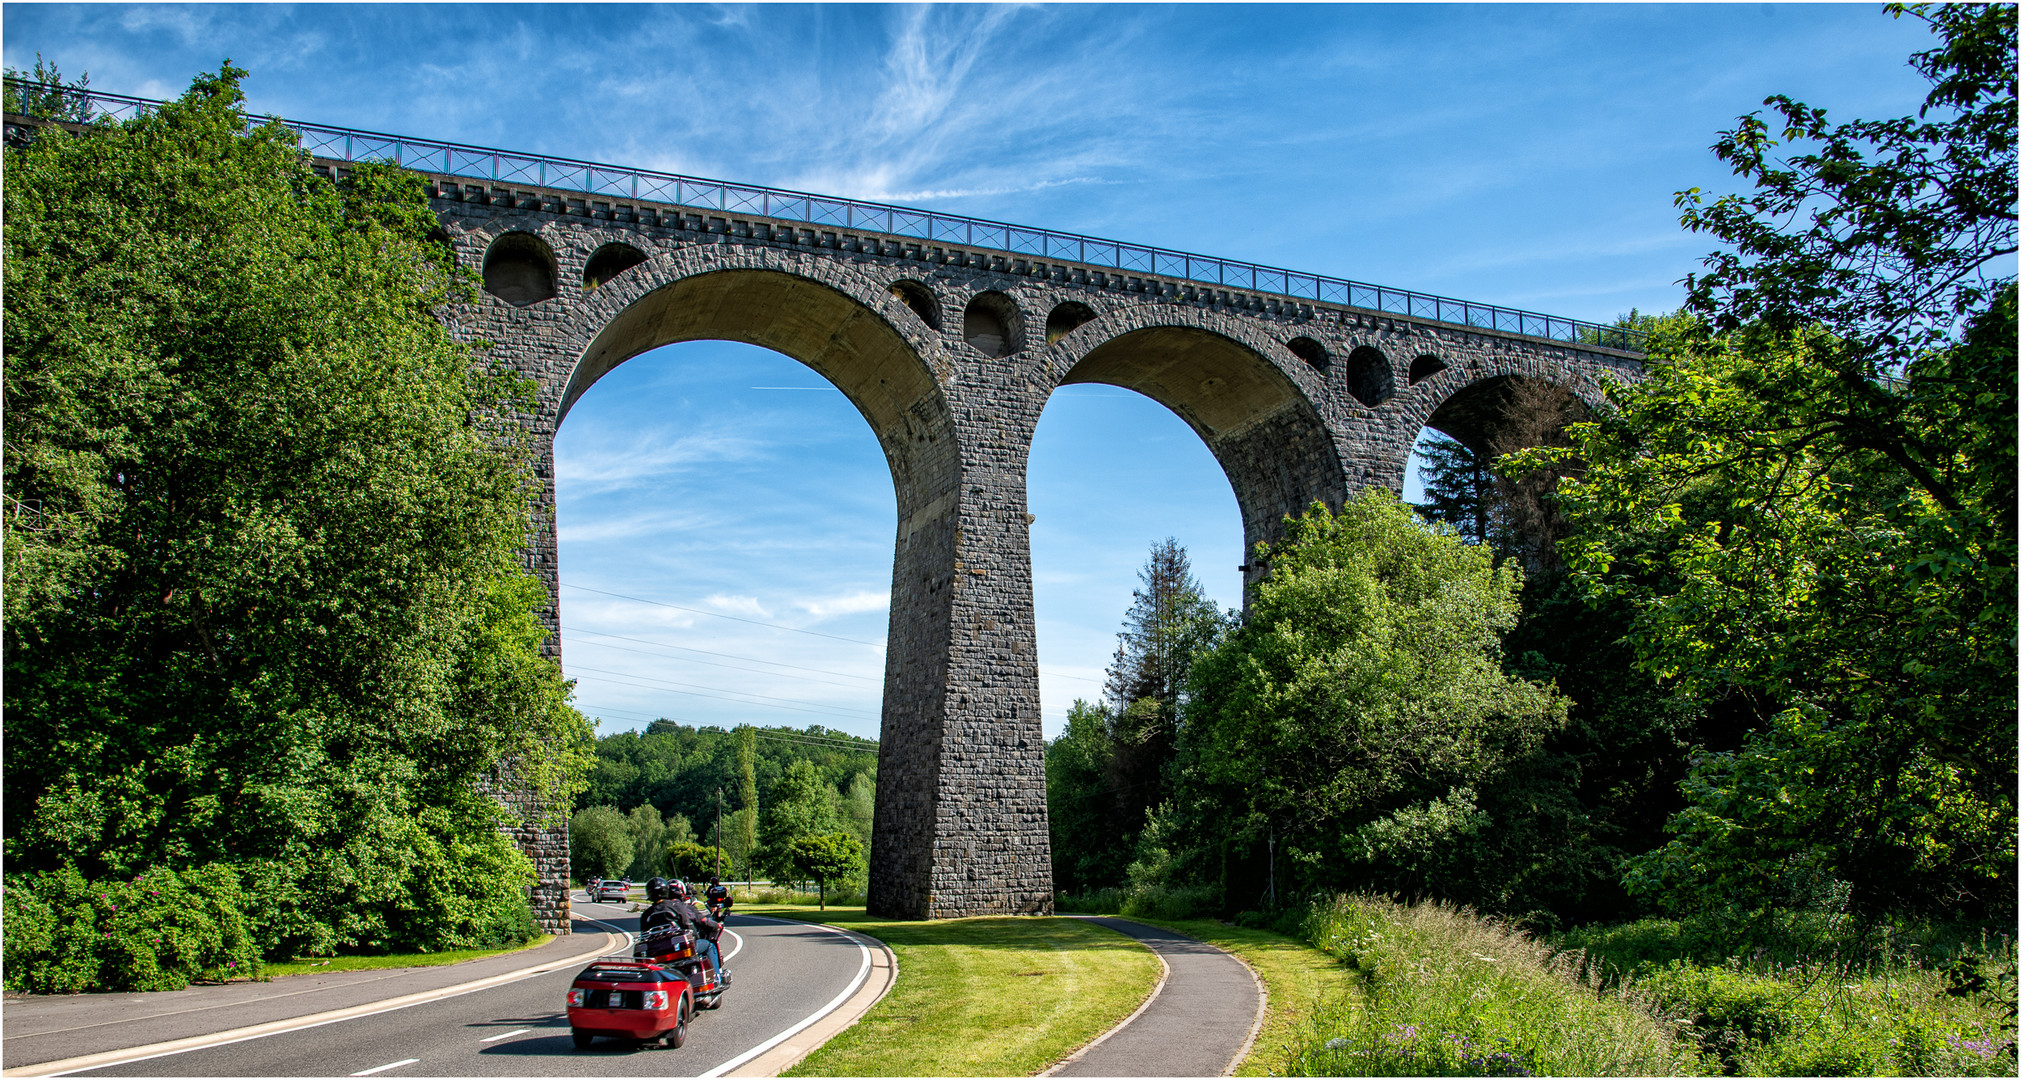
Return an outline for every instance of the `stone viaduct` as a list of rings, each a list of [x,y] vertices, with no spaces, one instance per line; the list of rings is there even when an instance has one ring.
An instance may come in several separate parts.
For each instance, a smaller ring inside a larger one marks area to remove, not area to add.
[[[1505,422],[1513,384],[1538,379],[1594,403],[1603,377],[1634,378],[1635,352],[1150,274],[860,229],[813,227],[803,221],[641,202],[590,200],[577,191],[432,182],[433,203],[461,258],[484,276],[485,295],[449,318],[456,334],[493,343],[491,355],[539,381],[538,414],[526,419],[543,447],[545,495],[531,562],[558,598],[551,441],[575,401],[616,365],[663,344],[719,338],[768,347],[800,361],[840,388],[872,426],[890,466],[898,506],[870,892],[871,909],[890,916],[931,917],[1050,912],[1052,902],[1025,482],[1029,443],[1051,392],[1064,383],[1105,383],[1144,393],[1185,419],[1218,458],[1238,500],[1248,546],[1277,537],[1283,518],[1317,501],[1333,506],[1369,484],[1400,490],[1411,445],[1427,424],[1478,446]],[[566,922],[566,836],[524,834],[543,876],[536,907],[546,923]]]
[[[1536,385],[1597,405],[1603,378],[1634,379],[1641,369],[1632,334],[1600,326],[1188,254],[906,209],[285,120],[320,173],[335,178],[353,161],[389,160],[418,172],[457,255],[484,280],[479,302],[444,313],[452,332],[538,382],[535,412],[520,418],[539,446],[542,496],[527,561],[549,588],[550,651],[560,661],[552,441],[573,403],[617,364],[663,344],[719,338],[769,347],[804,363],[842,390],[871,425],[890,466],[898,506],[869,902],[877,914],[921,918],[1051,912],[1052,898],[1025,485],[1029,444],[1051,392],[1064,383],[1103,383],[1135,390],[1170,408],[1198,433],[1223,467],[1240,507],[1247,548],[1278,537],[1284,517],[1375,485],[1400,490],[1410,449],[1426,425],[1478,448],[1507,444]],[[567,832],[527,827],[518,836],[539,871],[533,908],[546,930],[568,933]],[[77,88],[38,86],[94,118],[135,116],[161,103]],[[7,114],[10,143],[50,120]]]

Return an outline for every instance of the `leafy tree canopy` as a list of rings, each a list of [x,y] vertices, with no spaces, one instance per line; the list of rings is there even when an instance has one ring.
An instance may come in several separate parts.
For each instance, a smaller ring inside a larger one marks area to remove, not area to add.
[[[8,721],[6,850],[11,894],[20,874],[69,869],[91,879],[223,863],[244,879],[263,952],[357,946],[440,947],[488,935],[477,923],[524,916],[529,866],[499,830],[508,812],[478,785],[530,793],[524,812],[567,808],[582,767],[589,733],[554,665],[542,656],[544,591],[518,563],[531,494],[528,450],[486,420],[525,407],[524,382],[483,371],[434,314],[469,291],[433,228],[417,177],[365,164],[341,187],[315,176],[285,127],[247,123],[237,69],[226,66],[153,115],[66,132],[53,126],[5,157],[5,663]]]
[[[1182,743],[1179,808],[1197,824],[1258,840],[1271,833],[1284,843],[1312,887],[1388,885],[1403,865],[1392,850],[1398,843],[1421,844],[1443,833],[1484,828],[1471,788],[1535,747],[1565,720],[1565,702],[1549,688],[1504,673],[1500,637],[1516,623],[1519,570],[1494,566],[1489,552],[1425,525],[1391,493],[1372,489],[1346,504],[1337,516],[1317,504],[1265,553],[1271,573],[1257,588],[1246,622],[1195,663]]]
[[[1705,758],[1687,786],[1690,804],[1672,823],[1675,840],[1640,864],[1630,884],[1683,908],[1785,903],[1788,879],[1840,881],[1865,908],[2011,913],[2014,886],[2015,688],[2015,8],[2008,4],[1894,10],[1927,20],[1944,43],[1912,59],[1933,85],[1921,117],[1831,124],[1822,111],[1778,96],[1768,100],[1787,121],[1783,137],[1815,148],[1777,161],[1761,118],[1746,117],[1714,147],[1756,190],[1706,204],[1696,191],[1680,194],[1687,224],[1729,242],[1690,283],[1692,316],[1667,320],[1653,337],[1648,378],[1616,393],[1619,409],[1576,431],[1576,450],[1591,472],[1559,493],[1580,532],[1567,557],[1588,595],[1630,604],[1637,614],[1629,637],[1646,669],[1705,701],[1744,699],[1759,718],[1743,747]]]

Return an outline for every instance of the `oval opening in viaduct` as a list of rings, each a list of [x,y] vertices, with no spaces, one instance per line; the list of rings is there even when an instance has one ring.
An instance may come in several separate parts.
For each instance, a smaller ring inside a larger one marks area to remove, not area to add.
[[[485,291],[512,305],[522,307],[553,298],[556,294],[557,269],[553,252],[542,238],[529,232],[513,231],[499,236],[486,251],[482,271]]]
[[[1395,378],[1389,362],[1382,352],[1371,346],[1362,346],[1353,350],[1347,358],[1346,367],[1347,386],[1351,394],[1364,405],[1374,408],[1389,399],[1395,393]]]
[[[994,358],[1008,355],[1021,347],[1021,317],[1015,302],[1003,293],[992,290],[980,293],[971,300],[964,313],[963,338],[983,355]]]
[[[618,275],[647,261],[646,255],[630,245],[621,243],[609,243],[597,249],[585,266],[583,285],[587,290],[595,290]]]

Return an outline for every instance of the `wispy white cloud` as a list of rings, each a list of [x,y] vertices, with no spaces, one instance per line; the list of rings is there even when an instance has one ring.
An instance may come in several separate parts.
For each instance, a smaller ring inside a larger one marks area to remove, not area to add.
[[[684,532],[709,527],[716,519],[699,515],[672,514],[653,511],[572,523],[565,518],[558,525],[558,537],[564,543],[589,543],[628,540],[677,532]]]
[[[883,610],[889,606],[889,592],[870,590],[858,590],[853,592],[822,599],[812,599],[799,601],[796,606],[821,619],[837,616]]]
[[[702,603],[707,606],[729,614],[734,614],[757,618],[771,618],[771,613],[754,597],[739,595],[715,594],[703,599]]]
[[[629,488],[695,467],[749,459],[762,453],[762,444],[748,436],[726,431],[705,431],[681,434],[660,430],[635,435],[623,442],[603,441],[578,448],[573,442],[557,446],[556,472],[557,484],[569,485],[589,493]]]

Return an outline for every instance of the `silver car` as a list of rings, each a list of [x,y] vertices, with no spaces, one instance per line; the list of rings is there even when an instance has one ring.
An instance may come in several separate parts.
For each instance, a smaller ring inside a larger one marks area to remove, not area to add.
[[[597,882],[592,890],[592,899],[601,902],[614,900],[622,902],[627,899],[627,894],[631,884],[627,881],[622,879],[610,879]]]

